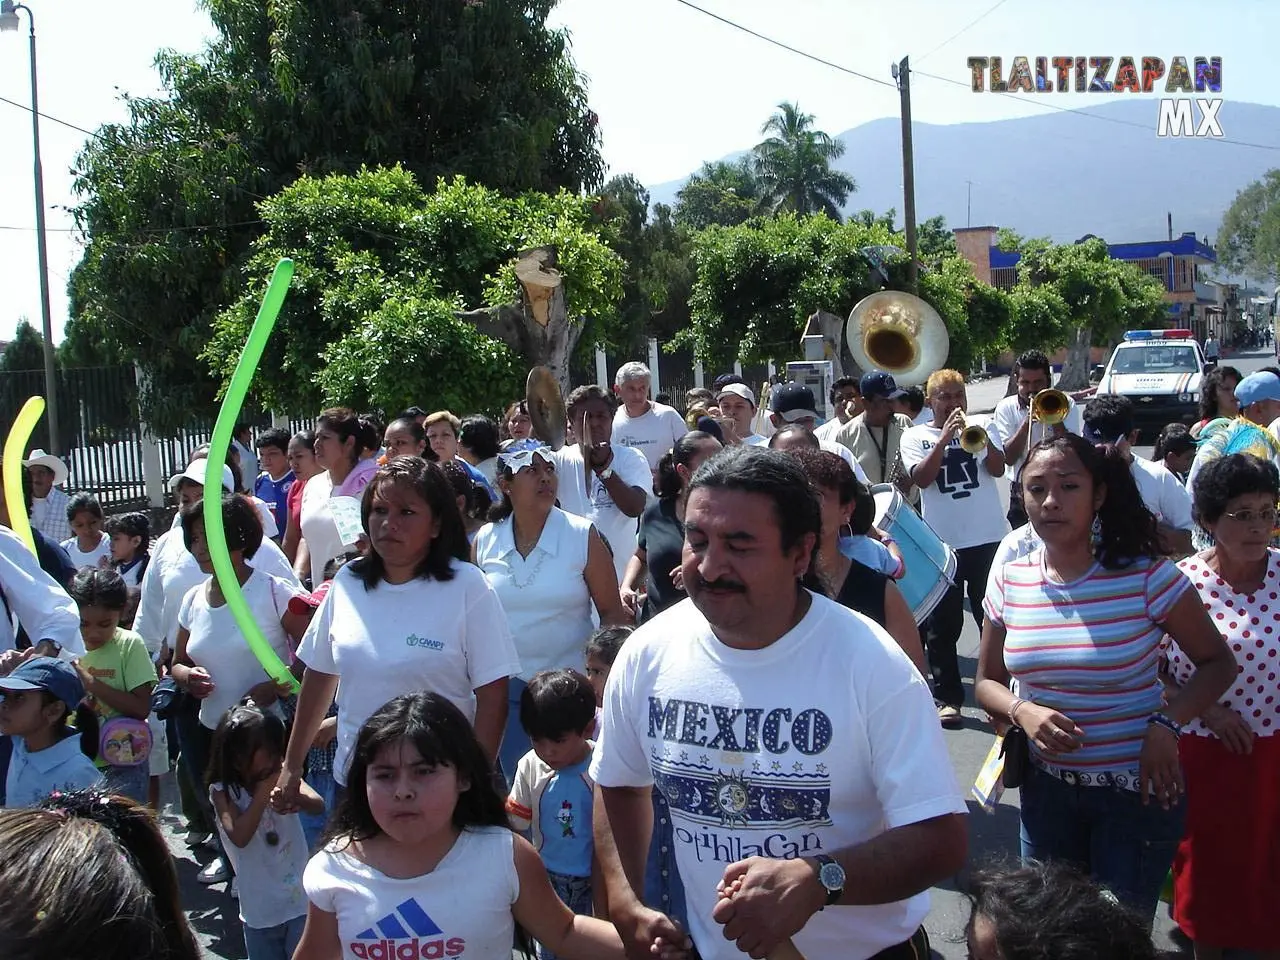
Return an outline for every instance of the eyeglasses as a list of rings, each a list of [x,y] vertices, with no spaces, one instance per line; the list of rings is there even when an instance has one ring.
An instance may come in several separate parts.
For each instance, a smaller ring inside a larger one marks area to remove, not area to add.
[[[1237,522],[1250,525],[1257,524],[1267,526],[1274,526],[1278,515],[1276,508],[1267,508],[1259,511],[1246,510],[1224,513],[1223,516]]]

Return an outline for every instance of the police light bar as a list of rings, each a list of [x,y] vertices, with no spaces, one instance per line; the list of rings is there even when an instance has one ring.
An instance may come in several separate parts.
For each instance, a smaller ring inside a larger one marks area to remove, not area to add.
[[[1195,336],[1190,329],[1171,329],[1167,330],[1139,330],[1127,331],[1124,335],[1124,341],[1132,341],[1158,339],[1191,339]]]

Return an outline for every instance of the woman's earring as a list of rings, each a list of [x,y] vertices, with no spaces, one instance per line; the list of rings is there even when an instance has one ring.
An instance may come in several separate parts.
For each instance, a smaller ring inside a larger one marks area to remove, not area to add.
[[[1091,528],[1091,546],[1095,549],[1100,545],[1102,538],[1102,527],[1099,514],[1095,513]]]
[[[853,538],[855,535],[850,523],[846,521],[840,528],[840,536],[843,538]],[[847,534],[844,532],[847,530]]]

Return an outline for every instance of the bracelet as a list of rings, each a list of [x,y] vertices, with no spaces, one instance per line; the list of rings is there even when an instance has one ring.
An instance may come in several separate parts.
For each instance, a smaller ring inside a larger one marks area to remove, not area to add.
[[[1148,719],[1148,724],[1158,725],[1168,730],[1174,734],[1175,738],[1179,738],[1182,731],[1181,725],[1162,712],[1158,712],[1151,715]]]
[[[881,541],[884,545],[895,544],[896,546],[897,542],[894,538],[888,536],[884,536]]]
[[[1014,726],[1018,726],[1015,716],[1016,710],[1027,702],[1025,699],[1017,698],[1011,706],[1008,712],[1008,716],[1010,721]]]

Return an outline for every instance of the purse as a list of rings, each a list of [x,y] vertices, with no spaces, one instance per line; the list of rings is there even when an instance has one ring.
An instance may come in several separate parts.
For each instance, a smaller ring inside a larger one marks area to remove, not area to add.
[[[148,763],[153,744],[153,738],[148,722],[125,716],[117,716],[106,721],[100,730],[99,756],[111,767],[135,767]]]
[[[1001,752],[1004,760],[1002,782],[1005,788],[1018,788],[1023,784],[1030,762],[1029,742],[1026,732],[1020,727],[1014,725],[1005,733]]]

